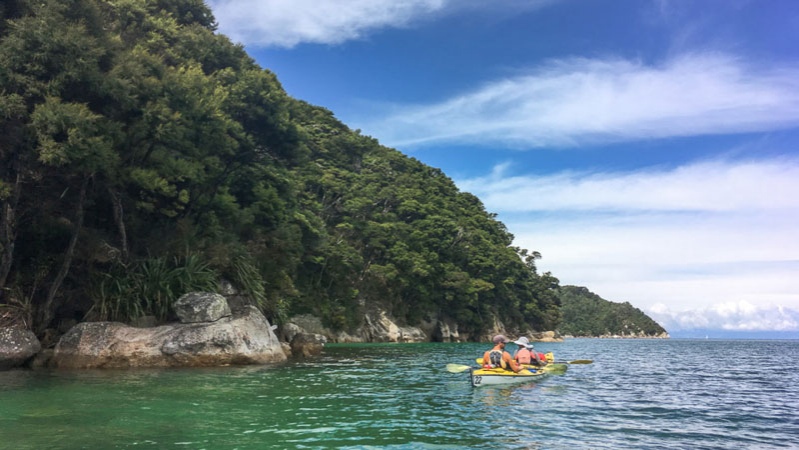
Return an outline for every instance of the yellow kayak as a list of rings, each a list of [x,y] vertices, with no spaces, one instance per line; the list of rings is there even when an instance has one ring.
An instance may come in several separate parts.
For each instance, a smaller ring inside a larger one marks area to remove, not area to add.
[[[500,368],[470,368],[470,377],[472,386],[477,387],[487,385],[498,385],[522,383],[541,379],[551,374],[556,373],[561,374],[567,370],[567,364],[554,364],[554,354],[550,352],[546,354],[548,364],[541,367],[530,365],[522,365],[522,369],[518,372],[507,370]],[[477,358],[477,363],[482,366],[483,362],[483,358]]]

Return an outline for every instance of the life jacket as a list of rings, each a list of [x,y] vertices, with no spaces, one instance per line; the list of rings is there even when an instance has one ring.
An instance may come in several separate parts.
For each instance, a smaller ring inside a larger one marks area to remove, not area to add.
[[[504,369],[507,369],[507,364],[503,357],[503,350],[491,350],[489,353],[489,360],[488,362],[492,368],[500,367]]]
[[[532,360],[532,355],[530,351],[525,348],[524,348],[517,350],[515,357],[518,363],[523,364],[530,364]]]

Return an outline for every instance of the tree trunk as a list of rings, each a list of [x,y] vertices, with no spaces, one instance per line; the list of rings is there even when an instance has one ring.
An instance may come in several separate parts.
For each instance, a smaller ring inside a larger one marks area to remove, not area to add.
[[[18,171],[16,178],[11,197],[2,203],[2,211],[0,211],[0,293],[4,288],[13,263],[13,257],[16,238],[16,220],[15,213],[20,197],[22,177]]]
[[[45,302],[42,306],[39,313],[38,332],[43,332],[49,325],[53,318],[55,313],[55,309],[54,305],[56,296],[60,287],[69,271],[82,226],[84,215],[84,208],[87,188],[90,176],[86,175],[83,180],[80,191],[74,230],[67,249],[65,253],[62,265],[50,288]]]
[[[124,221],[124,212],[121,197],[109,187],[108,191],[112,199],[114,211],[114,219],[117,226],[120,238],[121,252],[121,258],[123,263],[127,262],[128,258],[128,247],[125,222]]]

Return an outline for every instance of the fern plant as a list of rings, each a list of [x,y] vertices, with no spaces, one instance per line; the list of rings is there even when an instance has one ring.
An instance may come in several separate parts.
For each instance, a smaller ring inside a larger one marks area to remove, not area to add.
[[[95,320],[108,320],[129,322],[146,315],[151,315],[161,322],[166,321],[169,317],[174,301],[187,292],[197,291],[214,292],[218,290],[218,273],[197,254],[188,253],[183,259],[175,257],[170,263],[166,257],[149,258],[129,267],[122,264],[117,265],[108,273],[100,274],[100,279],[94,283],[95,287],[92,291],[93,305],[87,316]]]

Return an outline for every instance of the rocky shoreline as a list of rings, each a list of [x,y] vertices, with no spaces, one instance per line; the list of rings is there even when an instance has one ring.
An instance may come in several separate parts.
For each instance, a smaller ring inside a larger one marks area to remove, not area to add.
[[[450,320],[430,320],[417,327],[399,326],[383,310],[372,310],[365,315],[363,325],[351,333],[333,331],[324,327],[320,319],[310,315],[295,316],[281,327],[272,326],[259,310],[234,291],[224,295],[213,293],[189,293],[180,298],[173,307],[180,322],[158,326],[133,326],[117,322],[84,322],[76,324],[63,334],[53,348],[44,349],[32,331],[18,328],[0,328],[0,370],[22,367],[58,369],[110,369],[160,367],[198,367],[278,363],[290,357],[311,357],[320,353],[327,342],[348,343],[389,342],[401,343],[424,342],[465,342],[473,339],[489,341],[492,334],[526,335],[536,342],[560,342],[564,340],[554,332],[514,332],[506,329],[498,322],[483,336],[472,336],[459,332],[457,324]]]
[[[620,334],[606,334],[595,336],[590,336],[586,335],[580,336],[568,335],[564,335],[563,338],[568,339],[580,338],[601,339],[670,339],[670,335],[666,332],[655,335],[648,335],[642,332],[637,333]]]

